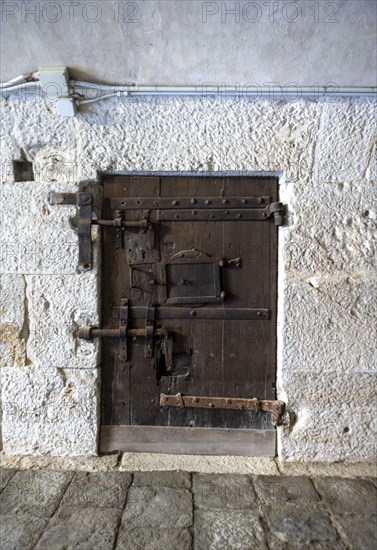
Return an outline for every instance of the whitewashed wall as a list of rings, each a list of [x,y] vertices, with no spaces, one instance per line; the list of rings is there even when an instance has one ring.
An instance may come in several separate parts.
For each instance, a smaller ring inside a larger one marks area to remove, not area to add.
[[[1,372],[3,415],[3,446],[8,454],[94,455],[97,450],[100,361],[96,345],[76,340],[72,335],[77,325],[98,323],[97,261],[92,273],[77,273],[77,235],[69,220],[75,215],[75,207],[49,207],[47,198],[50,191],[76,191],[80,182],[95,181],[97,170],[249,171],[270,171],[280,175],[280,197],[289,207],[288,225],[280,230],[278,356],[278,397],[286,401],[293,421],[290,428],[279,428],[279,455],[283,460],[326,461],[349,461],[372,460],[375,456],[376,427],[373,388],[376,359],[377,268],[375,243],[377,191],[376,130],[376,101],[350,100],[323,102],[281,102],[174,98],[161,100],[113,100],[89,106],[72,119],[59,118],[52,106],[41,101],[2,102],[1,268]],[[14,183],[11,168],[11,159],[19,159],[21,149],[34,165],[36,182]]]

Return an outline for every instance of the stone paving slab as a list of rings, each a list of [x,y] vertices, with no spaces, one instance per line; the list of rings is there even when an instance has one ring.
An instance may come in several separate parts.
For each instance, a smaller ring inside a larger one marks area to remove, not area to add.
[[[184,489],[175,489],[164,487],[131,487],[128,494],[126,507],[122,519],[122,526],[133,527],[185,528],[192,526],[192,493]]]
[[[191,477],[189,473],[180,471],[175,472],[167,471],[157,471],[153,472],[136,472],[134,475],[133,486],[144,486],[163,487],[178,488],[191,489]]]
[[[254,483],[258,496],[263,502],[276,501],[282,505],[286,502],[294,502],[298,503],[305,502],[319,502],[321,499],[313,484],[309,478],[302,476],[261,476],[255,478]]]
[[[149,471],[132,473],[115,471],[94,473],[39,470],[9,472],[6,468],[0,476],[8,482],[0,495],[2,510],[0,540],[1,550],[81,550],[135,550],[216,550],[220,549],[267,550],[371,550],[377,548],[377,508],[375,480],[322,477],[318,478],[291,476],[256,476],[237,474],[190,474],[186,472]]]
[[[368,515],[373,515],[377,514],[377,487],[369,481],[360,479],[318,478],[314,478],[313,481],[325,504],[334,512],[355,514],[356,513]]]
[[[246,509],[250,510],[253,506],[256,507],[256,494],[250,478],[245,475],[228,474],[230,475],[202,474],[194,474],[193,479],[193,490],[195,507],[205,509],[227,509],[231,510],[242,509]]]
[[[335,525],[343,540],[348,542],[349,547],[353,550],[375,550],[377,547],[377,518],[363,515],[333,515],[332,518]]]
[[[43,518],[35,517],[29,514],[20,514],[12,516],[4,515],[0,517],[0,542],[1,550],[32,550],[43,532],[48,522],[48,518]]]
[[[192,546],[192,537],[191,532],[187,529],[179,529],[139,528],[129,529],[121,526],[117,541],[116,550],[191,550]]]
[[[98,509],[100,508],[62,508],[58,512],[50,521],[41,538],[35,548],[35,550],[111,550],[113,547],[120,515],[121,511],[117,508]]]
[[[311,545],[315,544],[325,546],[329,546],[335,549],[337,545],[343,547],[337,532],[326,513],[316,506],[309,504],[305,506],[301,504],[286,503],[280,507],[275,504],[264,505],[261,511],[268,527],[267,533],[270,547],[274,546],[278,548],[281,543],[288,544],[289,549],[293,545]]]
[[[6,515],[12,515],[20,513],[30,514],[37,517],[50,517],[55,511],[58,506],[69,483],[73,477],[73,472],[46,471],[37,472],[33,471],[19,471],[12,477],[0,496],[0,513]]]
[[[257,513],[247,511],[247,510],[238,511],[224,510],[200,510],[195,510],[194,523],[194,550],[209,550],[250,549],[267,550],[266,540],[263,528]]]
[[[91,508],[109,508],[122,507],[126,499],[128,489],[131,483],[132,478],[131,474],[118,472],[99,472],[95,473],[79,472],[75,475],[68,489],[64,495],[61,505],[62,507]]]
[[[17,470],[13,469],[3,469],[3,467],[0,471],[0,492],[4,489],[10,480],[15,474]]]

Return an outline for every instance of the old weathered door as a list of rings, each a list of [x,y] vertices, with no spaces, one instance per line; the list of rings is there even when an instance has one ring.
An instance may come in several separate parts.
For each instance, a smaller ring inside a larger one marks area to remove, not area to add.
[[[140,176],[104,174],[103,218],[112,220],[115,227],[103,229],[102,286],[102,323],[104,329],[117,329],[120,338],[104,338],[102,344],[102,431],[106,439],[116,426],[144,426],[273,430],[268,403],[263,406],[263,400],[275,400],[277,226],[281,220],[281,205],[277,202],[277,179],[272,177],[234,177]]]

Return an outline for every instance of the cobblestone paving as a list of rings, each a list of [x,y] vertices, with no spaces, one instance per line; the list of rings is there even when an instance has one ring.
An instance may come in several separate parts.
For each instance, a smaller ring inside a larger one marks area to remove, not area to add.
[[[320,550],[375,550],[377,546],[377,487],[375,479],[353,479],[334,477],[281,476],[265,476],[229,474],[192,474],[185,472],[74,472],[66,472],[51,470],[30,470],[2,469],[0,477],[0,550],[138,550],[209,550],[216,549],[296,550],[308,548]]]

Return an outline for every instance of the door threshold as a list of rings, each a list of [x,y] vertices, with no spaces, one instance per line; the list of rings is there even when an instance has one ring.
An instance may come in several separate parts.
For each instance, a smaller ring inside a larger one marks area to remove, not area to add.
[[[116,451],[141,452],[173,454],[216,455],[247,456],[276,456],[276,430],[207,428],[171,427],[146,426],[109,425],[102,425],[100,432],[100,453],[106,453]]]

